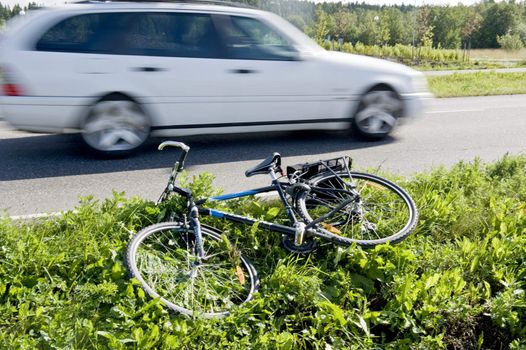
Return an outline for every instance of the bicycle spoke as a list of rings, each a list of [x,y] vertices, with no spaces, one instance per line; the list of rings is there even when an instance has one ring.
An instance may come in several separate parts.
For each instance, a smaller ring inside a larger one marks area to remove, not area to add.
[[[150,289],[147,290],[149,294],[154,293],[178,311],[189,314],[201,314],[209,316],[216,315],[222,315],[233,306],[242,303],[251,297],[256,281],[246,262],[228,241],[217,234],[203,231],[203,247],[206,257],[200,258],[196,255],[197,249],[194,238],[194,231],[168,223],[156,225],[160,227],[174,227],[170,229],[160,229],[148,233],[140,242],[136,250],[134,261],[138,275]]]
[[[307,192],[299,201],[305,203],[299,208],[309,222],[327,215],[338,208],[337,212],[331,214],[320,223],[320,227],[324,229],[334,236],[337,241],[346,242],[357,240],[361,242],[374,241],[381,241],[404,232],[409,226],[410,221],[415,222],[415,217],[410,215],[415,210],[408,205],[413,203],[402,195],[403,191],[388,181],[375,176],[361,173],[342,173],[322,176],[313,181],[311,192]],[[339,207],[343,202],[348,203],[343,207]]]

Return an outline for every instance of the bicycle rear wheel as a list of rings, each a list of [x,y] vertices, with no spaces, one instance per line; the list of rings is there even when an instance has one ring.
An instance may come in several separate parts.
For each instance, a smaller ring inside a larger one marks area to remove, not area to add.
[[[184,314],[210,318],[228,315],[230,309],[251,299],[258,288],[258,279],[255,269],[248,259],[240,254],[224,236],[206,227],[201,228],[205,255],[203,259],[198,258],[194,235],[194,231],[177,222],[168,222],[149,226],[135,235],[127,247],[126,262],[130,275],[138,280],[147,294],[153,298],[159,298],[169,309]]]
[[[354,243],[361,246],[370,247],[388,242],[395,243],[404,239],[415,229],[418,219],[418,212],[412,199],[405,191],[395,184],[378,176],[356,172],[343,172],[335,174],[329,173],[321,175],[310,180],[311,190],[299,193],[296,202],[296,207],[306,222],[311,222],[328,213],[344,202],[351,200],[348,204],[318,224],[318,229],[322,231],[322,236],[340,244],[348,245]]]

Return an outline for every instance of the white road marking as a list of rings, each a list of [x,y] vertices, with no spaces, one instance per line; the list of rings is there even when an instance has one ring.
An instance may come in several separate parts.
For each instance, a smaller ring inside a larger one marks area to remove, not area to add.
[[[472,112],[482,112],[486,110],[487,109],[465,109],[463,110],[452,110],[434,111],[426,111],[425,114],[436,114],[453,113]]]
[[[43,213],[29,214],[23,215],[9,216],[10,219],[15,220],[32,220],[41,218],[58,217],[64,214],[62,213],[64,212],[55,212],[53,213]]]
[[[21,215],[9,216],[10,219],[16,221],[32,220],[36,219],[54,217],[59,217],[65,213],[66,212],[54,212],[50,213],[41,213]],[[278,196],[277,192],[272,192],[257,194],[256,193],[255,197],[259,198],[264,201],[266,200],[277,199],[276,197]],[[74,213],[77,211],[73,211]]]

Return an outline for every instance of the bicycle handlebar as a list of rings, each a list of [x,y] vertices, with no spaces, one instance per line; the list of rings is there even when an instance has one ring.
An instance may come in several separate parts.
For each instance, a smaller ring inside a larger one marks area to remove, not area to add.
[[[190,149],[190,147],[185,144],[181,142],[171,141],[164,141],[158,146],[158,150],[162,150],[167,146],[177,147],[182,149],[183,151],[187,153]]]
[[[158,146],[158,150],[163,150],[166,146],[170,146],[179,148],[183,151],[182,152],[179,158],[178,162],[175,163],[173,168],[176,173],[181,172],[184,168],[184,164],[187,156],[190,149],[190,147],[185,144],[181,142],[173,141],[164,141]],[[176,179],[174,174],[172,181]]]

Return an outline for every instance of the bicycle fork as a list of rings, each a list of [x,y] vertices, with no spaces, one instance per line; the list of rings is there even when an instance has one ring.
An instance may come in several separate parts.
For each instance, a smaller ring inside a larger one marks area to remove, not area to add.
[[[187,191],[178,191],[178,193],[184,195],[187,199],[188,216],[184,215],[183,220],[183,224],[185,228],[193,230],[194,234],[194,248],[197,261],[194,265],[199,265],[201,261],[205,259],[205,255],[203,237],[201,230],[201,225],[199,219],[199,211],[197,206],[192,197],[191,192]],[[170,221],[175,218],[170,217]]]
[[[192,227],[194,231],[195,246],[196,252],[197,257],[199,262],[205,258],[205,254],[202,235],[201,231],[201,227],[199,219],[198,208],[193,202],[189,213],[190,227]]]

